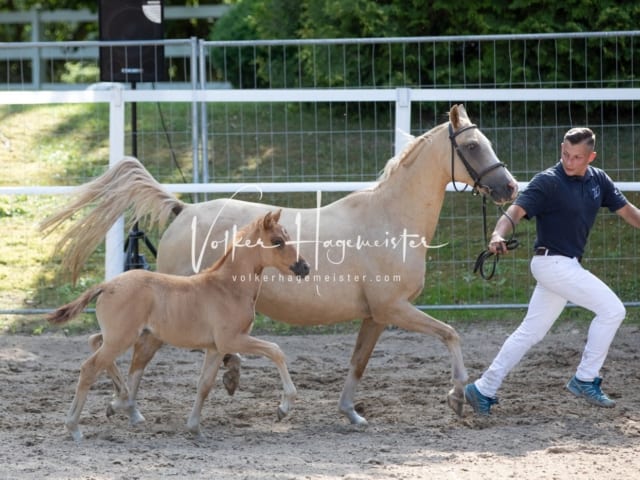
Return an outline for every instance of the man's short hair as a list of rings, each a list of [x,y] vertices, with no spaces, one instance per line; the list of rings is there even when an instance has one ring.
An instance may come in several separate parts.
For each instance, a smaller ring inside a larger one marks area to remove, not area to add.
[[[568,142],[574,145],[582,143],[587,143],[593,150],[595,147],[596,137],[594,132],[590,129],[585,127],[576,127],[578,128],[573,128],[567,131],[564,137],[563,141]]]

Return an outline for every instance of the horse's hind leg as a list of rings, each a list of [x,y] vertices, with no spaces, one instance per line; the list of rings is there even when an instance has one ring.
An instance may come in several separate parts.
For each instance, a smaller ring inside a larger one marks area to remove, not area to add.
[[[132,426],[145,420],[140,413],[132,396],[128,387],[115,361],[106,368],[106,373],[112,381],[114,386],[114,397],[107,408],[106,414],[108,418],[113,415],[118,411],[125,411],[129,418],[130,423]],[[89,343],[94,352],[98,350],[102,344],[102,334],[98,333],[93,335],[89,339]]]
[[[197,437],[202,437],[200,426],[201,411],[204,403],[214,384],[216,375],[223,360],[222,354],[212,349],[207,349],[203,363],[202,369],[198,384],[196,399],[190,415],[187,422],[187,427],[189,431]]]
[[[85,402],[89,390],[95,381],[99,373],[113,363],[114,360],[118,354],[113,354],[100,347],[81,366],[79,379],[76,388],[76,392],[74,397],[65,422],[66,427],[75,441],[80,441],[82,438],[82,434],[78,427],[80,415]]]
[[[129,412],[130,424],[133,425],[145,421],[144,417],[137,408],[137,395],[139,387],[144,370],[155,354],[162,346],[163,342],[156,337],[147,330],[143,330],[137,339],[134,345],[128,380],[128,387],[129,395],[127,401],[127,408]]]
[[[114,398],[109,405],[106,412],[108,417],[112,416],[116,410],[126,410],[128,406],[129,392],[125,381],[115,361],[106,368],[106,373],[112,381],[114,388]],[[98,334],[91,335],[88,342],[92,350],[95,352],[101,347],[103,338],[101,333],[96,333]]]
[[[370,318],[365,318],[362,322],[351,359],[349,372],[339,402],[339,409],[349,420],[351,424],[360,425],[367,425],[367,420],[355,411],[354,398],[356,389],[363,375],[372,352],[381,334],[385,330],[385,325],[376,323]]]

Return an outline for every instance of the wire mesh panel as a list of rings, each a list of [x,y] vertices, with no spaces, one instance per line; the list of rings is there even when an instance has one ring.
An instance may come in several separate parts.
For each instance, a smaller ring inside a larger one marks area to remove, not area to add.
[[[598,166],[603,168],[617,181],[636,181],[638,127],[635,101],[619,100],[607,101],[590,99],[590,88],[637,88],[638,54],[638,31],[601,34],[578,34],[307,41],[231,42],[204,42],[201,82],[225,82],[235,88],[264,89],[407,87],[427,89],[585,89],[584,101],[565,101],[560,96],[552,101],[498,101],[467,102],[466,107],[471,117],[494,144],[496,152],[519,180],[526,182],[537,172],[551,166],[559,159],[562,136],[572,126],[583,125],[591,127],[598,137]],[[394,107],[380,103],[347,102],[339,104],[313,104],[207,105],[206,115],[208,143],[206,156],[213,181],[318,181],[373,180],[393,152]],[[418,303],[449,306],[523,304],[533,286],[527,265],[535,234],[534,225],[525,221],[517,229],[523,248],[501,260],[499,277],[489,284],[472,273],[474,259],[485,246],[480,200],[472,196],[449,193],[434,243],[448,246],[431,252],[427,259],[427,287]],[[603,212],[594,228],[587,256],[588,267],[610,280],[618,291],[630,293],[624,300],[635,303],[638,272],[635,229],[623,226],[613,214]],[[447,119],[445,114],[457,100],[453,94],[447,102],[412,102],[411,134],[418,135]],[[618,240],[604,241],[613,229]],[[492,229],[497,213],[487,220]],[[635,192],[626,193],[634,201]]]

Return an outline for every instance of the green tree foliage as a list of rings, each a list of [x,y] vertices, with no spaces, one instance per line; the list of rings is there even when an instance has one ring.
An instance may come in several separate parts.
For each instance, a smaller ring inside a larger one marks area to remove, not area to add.
[[[289,79],[294,77],[305,86],[359,86],[363,83],[378,86],[428,86],[452,82],[467,88],[505,85],[535,87],[585,87],[591,79],[605,77],[602,86],[620,85],[620,78],[632,78],[633,73],[620,70],[620,65],[632,65],[633,49],[621,42],[615,49],[602,48],[598,59],[585,53],[599,50],[601,39],[556,41],[555,51],[541,50],[536,39],[526,42],[503,43],[498,50],[484,49],[477,42],[433,43],[410,47],[383,43],[361,48],[356,56],[342,45],[323,48],[308,46],[276,50],[272,48],[225,49],[214,53],[214,65],[225,66],[229,81],[238,86],[292,86]],[[407,0],[237,0],[230,12],[214,26],[210,40],[293,39],[434,36],[442,36],[635,30],[634,20],[640,17],[640,4],[632,0],[567,0],[561,3],[550,0],[517,0],[506,2],[483,0],[433,1]],[[527,66],[530,58],[535,58],[537,67],[533,69]],[[432,66],[447,64],[452,63],[445,69],[437,69]],[[511,63],[499,60],[513,58]]]
[[[214,41],[235,40],[278,39],[290,39],[299,37],[302,2],[298,0],[247,0],[235,3],[232,9],[216,22],[209,38]],[[236,86],[245,88],[294,86],[283,80],[274,82],[274,78],[286,77],[286,72],[295,70],[298,59],[298,52],[294,49],[281,48],[273,49],[268,47],[258,48],[250,44],[245,47],[217,48],[212,53],[212,61],[214,76],[213,80],[227,81]]]

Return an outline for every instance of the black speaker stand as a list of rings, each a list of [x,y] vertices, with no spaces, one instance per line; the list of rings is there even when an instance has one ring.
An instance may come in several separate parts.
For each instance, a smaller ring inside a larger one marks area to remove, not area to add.
[[[157,258],[157,251],[144,232],[138,229],[138,222],[135,222],[125,242],[124,250],[126,255],[125,260],[124,270],[141,269],[150,270],[149,265],[145,258],[145,256],[139,253],[139,241],[143,240],[145,244],[154,257]],[[136,102],[131,102],[131,122],[132,144],[132,155],[137,158],[137,107]],[[136,82],[131,82],[132,91],[136,89]]]
[[[150,267],[144,255],[139,253],[139,241],[143,240],[146,246],[155,258],[157,257],[157,252],[155,248],[144,232],[138,229],[138,223],[136,222],[130,231],[125,243],[125,261],[124,270],[141,269],[150,270]]]

